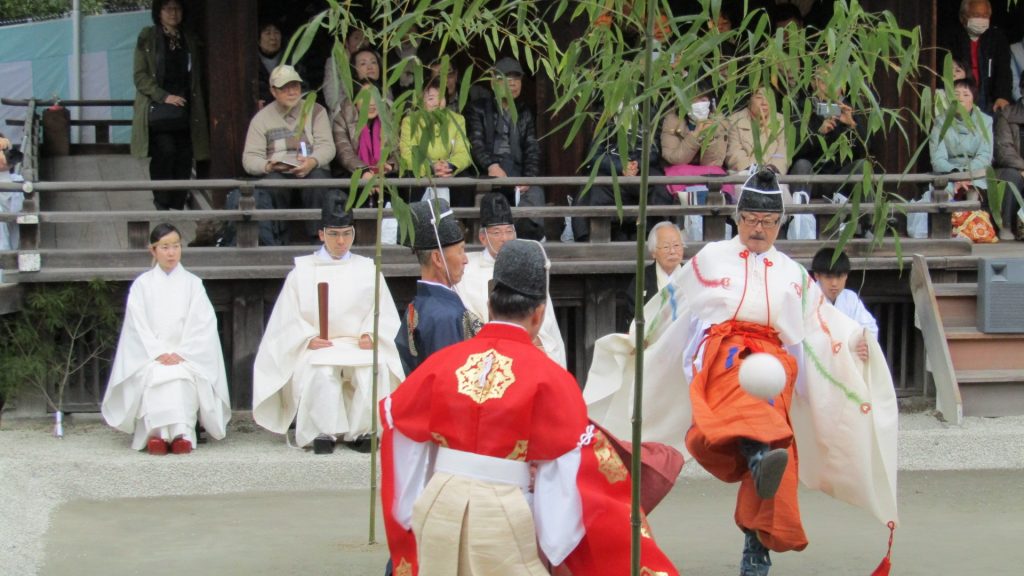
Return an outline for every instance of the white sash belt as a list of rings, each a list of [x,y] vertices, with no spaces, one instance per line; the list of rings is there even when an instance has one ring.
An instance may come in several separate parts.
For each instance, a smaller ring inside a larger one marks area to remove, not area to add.
[[[527,462],[517,461],[483,455],[441,447],[439,447],[435,465],[435,470],[455,475],[504,484],[510,484],[519,486],[525,489],[529,487],[530,479],[530,468]]]

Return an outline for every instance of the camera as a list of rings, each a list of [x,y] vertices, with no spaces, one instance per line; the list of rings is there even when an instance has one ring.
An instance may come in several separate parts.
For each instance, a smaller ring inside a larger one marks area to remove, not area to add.
[[[842,115],[842,109],[840,104],[835,102],[819,101],[814,101],[814,113],[823,118],[836,118]]]

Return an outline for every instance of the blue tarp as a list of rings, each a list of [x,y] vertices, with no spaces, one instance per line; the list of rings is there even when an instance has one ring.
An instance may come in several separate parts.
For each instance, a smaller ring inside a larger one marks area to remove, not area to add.
[[[0,97],[24,99],[34,97],[39,99],[70,98],[70,61],[73,50],[72,22],[70,18],[0,27]],[[152,22],[149,10],[83,17],[82,25],[81,99],[134,99],[132,72],[134,48],[139,31]],[[0,131],[15,141],[21,140],[21,127],[6,126],[6,119],[23,119],[25,108],[0,106]],[[131,118],[131,107],[113,108],[82,108],[81,118]],[[111,132],[112,141],[126,143],[130,140],[130,128],[118,127]],[[78,140],[84,142],[93,141],[92,129],[84,129]]]

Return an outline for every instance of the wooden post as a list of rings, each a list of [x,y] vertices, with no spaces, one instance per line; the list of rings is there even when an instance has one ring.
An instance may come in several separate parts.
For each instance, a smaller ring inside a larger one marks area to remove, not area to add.
[[[592,359],[596,340],[615,331],[616,307],[616,284],[601,276],[588,276],[585,281],[583,343],[586,357],[582,359],[582,366],[590,366]],[[580,365],[581,359],[577,357],[577,364]]]
[[[938,212],[929,214],[929,238],[936,239],[949,239],[952,235],[952,225],[951,221],[952,213],[948,206],[950,196],[946,188],[948,181],[946,178],[939,178],[934,181],[932,195],[932,201],[941,205]]]
[[[264,304],[261,284],[243,280],[235,281],[235,293],[232,304],[231,392],[230,392],[234,409],[252,409],[253,373],[254,361],[264,330]]]
[[[210,123],[210,177],[217,178],[234,177],[241,174],[241,159],[249,122],[256,110],[258,70],[259,63],[255,47],[258,39],[257,1],[207,0],[203,2],[192,1],[189,6],[193,13],[201,13],[199,30],[205,45],[203,56],[206,67],[208,92],[206,102]]]
[[[258,247],[259,228],[259,222],[253,220],[247,216],[244,219],[236,222],[236,245],[240,248],[254,248]],[[254,211],[256,209],[254,196],[255,186],[255,182],[246,182],[240,187],[239,206],[240,210]]]
[[[136,249],[143,249],[148,247],[150,230],[148,221],[129,221],[127,224],[127,233],[129,248]]]
[[[18,249],[24,251],[34,251],[40,248],[39,203],[38,195],[30,185],[30,182],[26,182],[23,186],[24,196],[23,206],[21,212],[26,215],[18,218],[17,224],[20,236]]]
[[[707,202],[708,206],[721,206],[721,210],[712,215],[703,217],[703,240],[706,242],[725,239],[726,220],[729,213],[724,194],[721,189],[721,183],[710,181],[708,185],[709,190]]]

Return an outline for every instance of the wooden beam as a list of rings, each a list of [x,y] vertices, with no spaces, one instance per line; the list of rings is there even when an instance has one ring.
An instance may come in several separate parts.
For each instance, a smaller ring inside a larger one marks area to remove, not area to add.
[[[257,1],[207,0],[198,9],[203,11],[202,35],[204,39],[208,91],[206,99],[210,123],[210,156],[209,173],[211,177],[234,177],[242,174],[241,159],[249,121],[255,111],[257,72]]]
[[[948,422],[959,425],[963,423],[963,403],[949,351],[945,331],[940,314],[927,263],[923,256],[914,254],[911,275],[911,291],[921,332],[924,339],[929,362],[936,387],[936,408]]]

